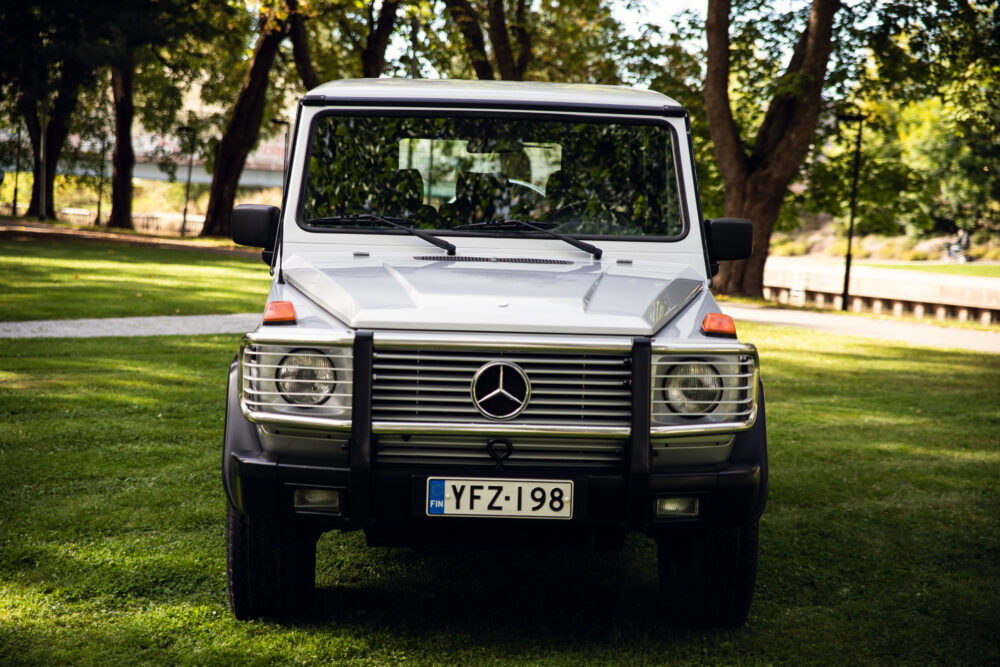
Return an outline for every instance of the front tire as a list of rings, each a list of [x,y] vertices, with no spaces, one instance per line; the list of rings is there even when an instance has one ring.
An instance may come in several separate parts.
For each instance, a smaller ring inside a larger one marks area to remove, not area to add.
[[[753,599],[758,559],[759,527],[758,520],[736,527],[694,527],[666,535],[657,539],[661,602],[665,613],[671,621],[681,625],[700,627],[738,627],[745,623]]]
[[[311,606],[314,589],[316,544],[319,534],[295,525],[290,517],[250,516],[241,513],[227,502],[226,536],[227,584],[230,607],[235,617],[240,620],[263,618],[290,618],[307,611]]]

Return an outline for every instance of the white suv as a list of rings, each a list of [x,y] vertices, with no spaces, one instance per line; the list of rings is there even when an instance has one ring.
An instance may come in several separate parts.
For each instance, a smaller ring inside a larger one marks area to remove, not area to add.
[[[735,626],[746,620],[754,589],[760,516],[767,496],[766,431],[756,349],[740,341],[708,290],[718,261],[749,256],[753,228],[744,220],[702,220],[686,110],[661,94],[618,87],[529,83],[381,79],[333,82],[319,87],[301,99],[282,207],[237,206],[231,219],[236,242],[261,248],[274,276],[262,326],[247,335],[230,370],[223,466],[228,507],[227,550],[230,603],[238,619],[307,612],[314,583],[316,537],[326,530],[364,530],[370,545],[617,547],[629,531],[641,531],[657,541],[663,610],[678,623]]]

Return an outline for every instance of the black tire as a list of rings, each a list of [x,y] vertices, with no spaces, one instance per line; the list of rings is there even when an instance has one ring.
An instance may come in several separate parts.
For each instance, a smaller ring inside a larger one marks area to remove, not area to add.
[[[758,559],[758,521],[739,527],[697,527],[665,535],[657,540],[661,601],[662,608],[669,619],[677,624],[698,627],[738,627],[745,623],[753,599]]]
[[[291,618],[302,614],[311,607],[315,581],[315,563],[316,543],[320,533],[303,529],[293,523],[291,518],[250,516],[242,514],[227,502],[226,538],[228,599],[234,616],[240,620],[263,618]]]

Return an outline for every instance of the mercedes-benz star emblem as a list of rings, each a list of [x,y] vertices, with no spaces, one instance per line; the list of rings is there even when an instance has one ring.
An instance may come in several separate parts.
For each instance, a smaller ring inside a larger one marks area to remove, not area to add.
[[[514,418],[524,410],[530,398],[530,382],[525,372],[517,364],[501,361],[494,361],[484,365],[475,373],[471,387],[471,394],[474,405],[484,416],[497,420],[505,420]]]

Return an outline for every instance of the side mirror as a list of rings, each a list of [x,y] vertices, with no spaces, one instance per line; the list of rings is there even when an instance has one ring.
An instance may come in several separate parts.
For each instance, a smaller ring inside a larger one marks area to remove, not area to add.
[[[749,220],[741,219],[718,218],[706,220],[705,226],[707,247],[710,261],[714,263],[720,261],[745,259],[751,256],[753,245],[753,225]]]
[[[280,208],[273,206],[248,204],[236,206],[232,212],[231,221],[231,233],[234,242],[240,245],[262,248],[268,250],[274,250],[275,239],[280,212]]]

